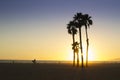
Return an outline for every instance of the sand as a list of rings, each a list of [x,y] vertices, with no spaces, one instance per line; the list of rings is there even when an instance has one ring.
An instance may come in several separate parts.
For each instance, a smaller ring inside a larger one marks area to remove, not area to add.
[[[38,64],[24,64],[26,63],[22,64],[18,63],[13,64],[7,63],[0,63],[0,80],[120,80],[120,63],[114,63],[94,64],[89,65],[89,67],[82,69],[81,67],[77,68],[78,67],[72,67],[72,65],[70,64],[42,64],[44,63]]]

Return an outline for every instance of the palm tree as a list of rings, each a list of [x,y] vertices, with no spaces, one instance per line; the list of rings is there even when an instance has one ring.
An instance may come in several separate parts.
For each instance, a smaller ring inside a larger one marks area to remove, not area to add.
[[[79,43],[78,42],[74,42],[72,45],[74,48],[75,52],[77,55],[77,67],[79,67]]]
[[[91,20],[91,16],[87,15],[89,14],[84,14],[86,15],[83,15],[83,23],[84,21],[83,25],[85,26],[86,38],[87,47],[86,50],[86,66],[88,66],[88,52],[89,42],[87,29],[91,27],[89,26],[93,24],[93,21]]]
[[[77,30],[73,21],[70,21],[68,25],[67,24],[68,33],[72,35],[73,43],[74,45],[75,41],[75,34],[77,34]],[[74,46],[72,47],[73,51],[73,66],[75,66],[75,47]]]
[[[73,16],[74,20],[76,26],[79,30],[79,34],[80,42],[81,56],[81,62],[82,62],[81,66],[83,67],[83,61],[84,63],[83,58],[83,52],[82,43],[82,39],[81,28],[83,24],[83,17],[82,13],[77,13],[74,17]]]

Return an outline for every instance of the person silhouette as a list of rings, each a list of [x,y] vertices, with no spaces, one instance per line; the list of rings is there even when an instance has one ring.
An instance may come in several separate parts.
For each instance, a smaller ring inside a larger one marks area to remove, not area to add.
[[[35,59],[31,61],[34,63],[32,64],[36,64],[36,59]]]

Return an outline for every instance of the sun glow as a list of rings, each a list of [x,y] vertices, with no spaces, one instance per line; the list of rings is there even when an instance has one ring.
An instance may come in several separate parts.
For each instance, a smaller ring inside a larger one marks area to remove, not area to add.
[[[67,60],[72,61],[73,59],[73,50],[68,50],[67,59]]]
[[[94,61],[95,60],[95,56],[94,52],[90,49],[89,48],[88,55],[88,61]],[[67,56],[67,60],[68,60],[72,61],[73,59],[73,50],[69,50]],[[86,52],[87,51],[83,50],[84,54],[83,52],[84,62],[86,61]],[[79,51],[79,58],[81,62],[81,53]],[[77,59],[77,55],[75,54],[76,59],[75,60]]]
[[[89,48],[88,55],[88,61],[94,61],[95,60],[95,56],[94,52],[90,49]],[[84,60],[86,60],[86,50],[84,53]]]

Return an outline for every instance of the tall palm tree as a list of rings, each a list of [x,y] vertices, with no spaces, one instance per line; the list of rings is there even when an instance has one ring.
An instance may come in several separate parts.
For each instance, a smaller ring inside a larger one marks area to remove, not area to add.
[[[79,34],[80,42],[81,56],[81,65],[83,68],[83,61],[84,63],[83,58],[83,52],[82,43],[82,39],[81,28],[83,25],[83,14],[82,13],[77,13],[74,17],[73,16],[74,20],[76,26],[79,30]]]
[[[77,34],[77,30],[75,26],[75,23],[72,21],[71,20],[67,26],[68,32],[68,33],[72,35],[73,43],[74,45],[75,41],[75,34]],[[75,47],[74,46],[72,47],[73,51],[73,66],[75,66]]]
[[[86,38],[87,47],[86,50],[86,66],[88,66],[88,53],[89,41],[87,29],[91,27],[89,26],[93,24],[93,21],[91,20],[91,16],[87,15],[89,14],[84,14],[83,17],[83,25],[85,26]]]

